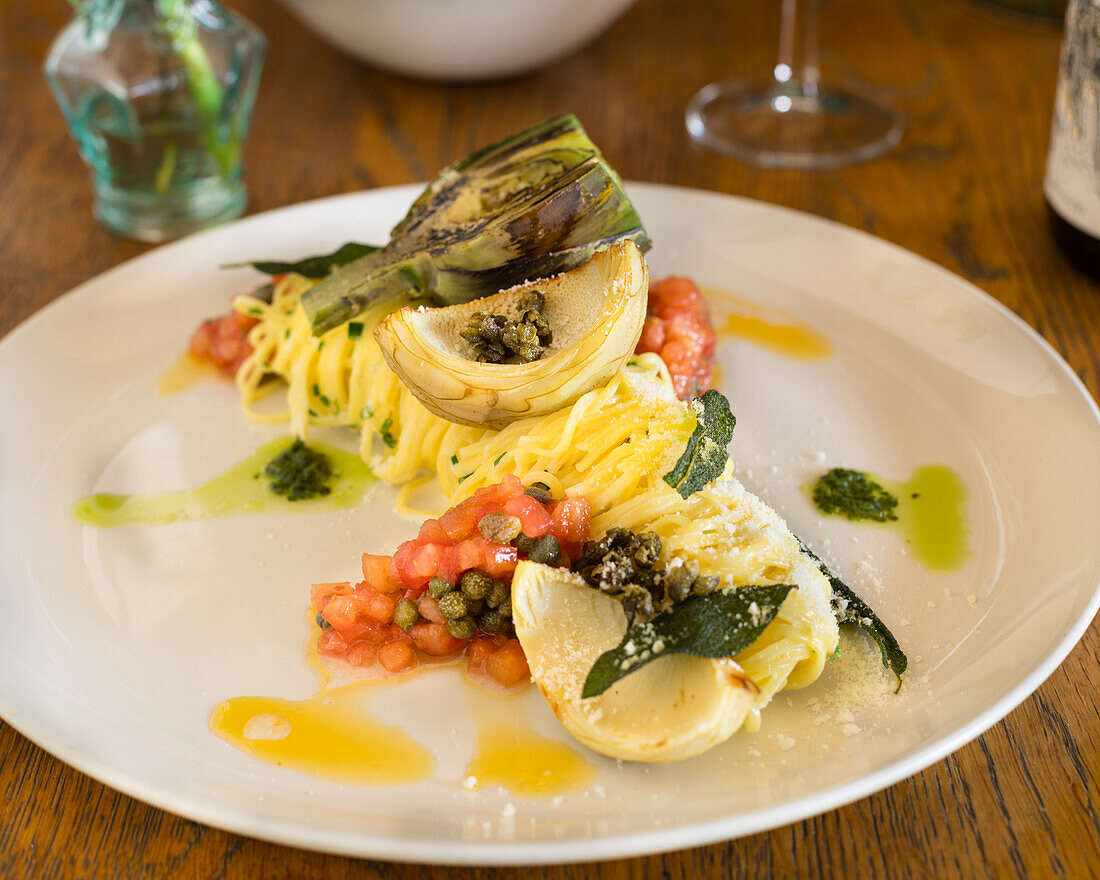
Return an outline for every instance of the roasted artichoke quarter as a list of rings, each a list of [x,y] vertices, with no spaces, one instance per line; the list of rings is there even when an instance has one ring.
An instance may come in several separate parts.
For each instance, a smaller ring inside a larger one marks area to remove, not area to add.
[[[650,246],[647,234],[617,175],[572,115],[555,118],[476,152],[444,169],[414,202],[406,216],[394,227],[388,244],[336,269],[301,298],[316,336],[351,319],[376,302],[405,295],[423,295],[441,306],[467,302],[536,278],[543,278],[573,269],[588,260],[598,248],[624,238],[632,240],[644,251]]]

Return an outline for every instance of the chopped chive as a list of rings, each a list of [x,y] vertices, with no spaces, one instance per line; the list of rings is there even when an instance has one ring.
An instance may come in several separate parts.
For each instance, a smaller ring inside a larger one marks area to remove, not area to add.
[[[363,332],[364,326],[362,322],[351,321],[348,325],[348,338],[355,340],[361,338]]]
[[[494,466],[497,466],[505,456],[508,453],[504,452],[499,455],[493,462]]]
[[[366,420],[364,419],[372,418],[374,414],[373,408],[368,405],[362,407],[360,413],[360,418]]]
[[[381,438],[386,445],[391,448],[395,447],[398,439],[390,432],[393,422],[392,418],[388,418],[384,420],[379,432]]]

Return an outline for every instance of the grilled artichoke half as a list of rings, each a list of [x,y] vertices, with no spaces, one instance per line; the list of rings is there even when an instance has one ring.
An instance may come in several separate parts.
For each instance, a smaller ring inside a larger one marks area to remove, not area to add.
[[[578,268],[554,278],[526,284],[473,302],[432,309],[407,307],[389,314],[373,331],[386,361],[417,398],[433,413],[457,423],[498,428],[512,421],[554,411],[570,404],[617,373],[633,353],[639,339],[647,307],[648,273],[642,253],[634,241],[624,240],[608,246]],[[554,336],[539,360],[521,364],[489,364],[476,362],[471,345],[459,335],[475,312],[516,316],[520,299],[532,289],[545,294],[544,311]]]
[[[633,239],[644,250],[650,246],[648,237],[619,177],[572,115],[552,119],[478,151],[443,170],[415,201],[405,218],[392,230],[389,244],[337,268],[301,298],[317,337],[380,302],[404,295],[426,296],[441,306],[470,301],[534,278],[548,277],[580,266],[605,244],[625,238]]]
[[[585,678],[598,656],[618,645],[627,627],[622,607],[615,599],[588,586],[577,574],[523,560],[516,567],[512,587],[512,607],[517,636],[528,659],[532,677],[563,726],[584,745],[604,755],[637,762],[661,763],[690,758],[728,739],[743,723],[759,690],[732,659],[717,660],[677,654],[664,657],[627,676],[599,696],[581,699]]]

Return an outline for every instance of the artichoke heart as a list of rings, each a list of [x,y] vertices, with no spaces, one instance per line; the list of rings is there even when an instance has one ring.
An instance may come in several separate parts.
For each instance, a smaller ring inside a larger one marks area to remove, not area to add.
[[[620,643],[627,625],[620,602],[588,586],[578,574],[522,560],[515,571],[512,587],[512,604],[517,636],[527,657],[532,678],[565,728],[582,743],[597,752],[620,759],[651,763],[664,763],[692,757],[728,739],[742,725],[759,690],[732,659],[710,659],[680,654],[666,656],[623,678],[601,695],[585,699],[581,697],[584,680],[598,656]]]
[[[476,152],[444,169],[415,201],[404,218],[392,229],[389,244],[339,267],[301,298],[316,336],[352,318],[375,303],[403,296],[425,296],[442,305],[466,302],[524,282],[570,270],[589,259],[600,246],[629,237],[644,250],[650,246],[648,238],[618,176],[572,115],[550,120]]]
[[[632,240],[622,240],[600,251],[582,266],[557,277],[527,284],[472,302],[434,309],[407,307],[391,313],[376,326],[374,335],[387,362],[408,388],[433,414],[460,424],[498,428],[514,420],[549,413],[572,403],[586,392],[605,383],[624,366],[638,343],[647,307],[648,271],[640,249]],[[524,296],[535,289],[545,296],[544,312],[554,336],[539,360],[517,364],[489,364],[476,362],[471,344],[459,334],[475,311],[513,315]]]

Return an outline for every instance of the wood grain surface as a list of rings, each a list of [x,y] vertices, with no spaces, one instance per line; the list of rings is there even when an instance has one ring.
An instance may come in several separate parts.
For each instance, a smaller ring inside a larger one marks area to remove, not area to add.
[[[827,75],[873,84],[905,109],[910,123],[900,147],[874,163],[824,173],[756,169],[693,147],[684,131],[682,109],[695,90],[711,79],[769,70],[774,61],[779,5],[775,0],[641,0],[612,29],[585,49],[536,74],[489,85],[438,85],[396,78],[347,59],[305,31],[281,6],[268,0],[232,0],[268,34],[270,45],[246,159],[252,212],[346,191],[426,179],[453,157],[560,111],[575,111],[624,177],[709,189],[783,204],[863,229],[918,253],[978,284],[1051,341],[1096,397],[1100,392],[1100,288],[1067,266],[1049,236],[1041,190],[1061,31],[1004,19],[962,0],[836,0],[826,4],[822,23]],[[534,869],[451,869],[352,860],[281,847],[205,827],[132,800],[71,769],[0,723],[0,878],[446,878],[949,877],[1100,877],[1100,720],[1096,708],[1100,631],[1094,623],[1078,647],[1037,693],[983,736],[933,767],[887,790],[817,818],[733,842],[636,860]],[[69,15],[63,0],[0,0],[0,262],[7,276],[0,294],[0,335],[73,286],[147,249],[112,236],[91,219],[89,179],[45,86],[40,68],[48,46]]]

